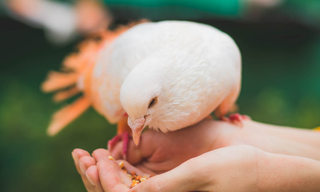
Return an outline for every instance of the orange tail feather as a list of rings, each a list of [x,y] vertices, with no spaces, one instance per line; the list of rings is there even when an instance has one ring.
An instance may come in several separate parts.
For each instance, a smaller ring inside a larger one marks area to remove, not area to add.
[[[55,102],[59,102],[65,100],[74,96],[78,94],[79,92],[80,94],[80,90],[76,87],[74,87],[67,90],[63,91],[61,91],[59,92],[54,95],[53,99]]]
[[[67,87],[75,84],[77,80],[78,76],[76,73],[63,73],[54,71],[50,71],[47,79],[42,85],[42,90],[45,92],[51,92]]]
[[[74,120],[78,117],[85,111],[90,107],[90,102],[87,98],[83,97],[81,97],[73,103],[57,112],[54,115],[47,131],[49,135],[53,136],[54,135],[56,134],[68,124]]]
[[[111,42],[125,31],[134,26],[141,23],[148,22],[145,20],[141,20],[141,21],[130,24],[126,26],[121,26],[113,31],[102,31],[91,38],[83,42],[78,46],[79,52],[70,54],[64,61],[62,68],[62,72],[50,71],[47,80],[42,85],[42,90],[45,92],[61,91],[54,95],[54,101],[59,102],[74,96],[82,91],[85,92],[83,96],[70,105],[55,113],[49,126],[48,131],[48,135],[54,135],[64,128],[68,124],[74,120],[90,107],[94,98],[91,92],[91,73],[98,53],[102,46],[104,46]],[[69,87],[72,87],[67,90],[61,90]],[[77,84],[79,80],[83,83]]]

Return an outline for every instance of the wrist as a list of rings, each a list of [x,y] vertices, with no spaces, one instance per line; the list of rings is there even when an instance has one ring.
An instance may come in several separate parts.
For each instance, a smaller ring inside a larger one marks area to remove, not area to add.
[[[276,154],[266,153],[265,154],[264,158],[259,158],[257,166],[257,190],[264,192],[271,191],[275,192],[279,191],[284,192],[293,192],[308,191],[313,192],[319,191],[320,187],[320,162],[310,159],[302,157]]]
[[[194,181],[198,186],[196,191],[214,191],[219,192],[240,191],[238,192],[256,191],[255,189],[257,185],[257,165],[259,160],[265,157],[267,153],[251,146],[245,145],[239,145],[235,146],[232,146],[219,149],[206,153],[201,156],[196,158],[198,167],[197,165],[194,174],[199,179]]]
[[[320,134],[316,134],[312,131],[278,126],[270,125],[265,124],[252,121],[246,121],[244,125],[243,131],[246,137],[244,138],[245,144],[251,145],[255,147],[259,148],[265,151],[272,153],[300,156],[309,158],[317,160],[320,160]]]

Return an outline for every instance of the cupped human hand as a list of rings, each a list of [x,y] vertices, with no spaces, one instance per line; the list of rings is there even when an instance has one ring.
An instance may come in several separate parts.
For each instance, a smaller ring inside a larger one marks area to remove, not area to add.
[[[242,129],[227,123],[215,121],[205,120],[194,126],[178,131],[166,134],[152,131],[148,131],[143,134],[141,144],[135,147],[131,141],[129,151],[128,160],[133,166],[125,161],[125,166],[129,171],[134,170],[140,175],[149,174],[159,174],[129,190],[130,181],[126,181],[123,172],[115,162],[108,159],[110,152],[104,149],[95,150],[92,157],[85,151],[77,149],[73,152],[76,166],[86,187],[89,192],[112,191],[170,191],[255,191],[293,191],[305,190],[316,191],[320,187],[315,174],[320,173],[320,166],[318,161],[300,157],[300,153],[288,153],[287,149],[292,143],[276,134],[266,132],[261,129],[261,125],[254,122],[247,122]],[[122,148],[121,143],[113,149],[111,154],[116,158],[121,158]]]
[[[163,133],[149,130],[142,134],[141,140],[139,146],[135,146],[132,140],[129,142],[128,158],[125,162],[125,165],[128,170],[134,170],[141,175],[148,174],[157,174],[165,172],[176,167],[187,160],[212,150],[218,148],[230,145],[237,140],[239,128],[231,124],[223,122],[209,120],[205,120],[195,125],[175,132]],[[122,159],[122,144],[121,142],[116,145],[111,153],[104,149],[98,149],[93,152],[91,157],[88,152],[80,149],[75,149],[72,153],[75,163],[76,168],[81,176],[87,190],[91,192],[97,192],[104,191],[100,179],[97,162],[102,162],[99,167],[107,167],[105,161],[111,163],[107,156],[111,155],[116,159]],[[120,171],[120,176],[123,175]]]
[[[247,191],[256,191],[265,188],[260,188],[259,177],[267,181],[269,176],[271,181],[277,178],[277,174],[271,176],[270,173],[275,173],[275,167],[280,165],[284,158],[276,160],[271,154],[250,146],[243,145],[226,147],[211,151],[190,159],[175,168],[163,173],[150,178],[136,186],[130,189],[126,179],[129,179],[120,167],[117,162],[108,158],[110,154],[106,149],[99,149],[92,154],[97,161],[97,166],[90,166],[86,172],[86,176],[90,178],[91,182],[87,188],[88,192],[164,192],[211,191],[220,192]],[[140,176],[145,174],[125,161],[125,166],[129,172],[133,170],[137,172]],[[274,188],[270,184],[269,189],[261,191],[267,191],[270,189],[279,189],[278,186]],[[266,165],[272,167],[272,169],[260,169]],[[83,178],[85,184],[87,179]],[[286,175],[292,175],[292,172]],[[83,156],[80,160],[82,162]],[[264,187],[262,182],[261,186]]]
[[[256,190],[258,166],[259,158],[263,158],[266,154],[264,151],[247,145],[238,145],[223,148],[211,151],[194,158],[188,160],[177,167],[169,171],[151,178],[131,189],[130,192],[169,192],[173,191],[177,192],[198,191],[231,192],[238,191],[240,192],[245,191],[254,191]]]
[[[137,147],[132,140],[129,141],[129,145],[127,157],[128,162],[144,172],[151,174],[157,174],[165,172],[176,167],[187,160],[212,150],[232,145],[243,144],[243,140],[244,134],[242,129],[235,125],[221,121],[203,120],[197,124],[183,129],[172,132],[164,133],[151,130],[148,130],[143,133],[141,137],[140,143]],[[123,159],[122,152],[122,142],[120,142],[111,150],[111,155],[116,159]]]
[[[251,165],[256,165],[257,153],[263,152],[253,147],[245,146],[233,146],[212,151],[191,159],[183,163],[177,167],[167,172],[152,177],[135,187],[130,189],[131,180],[123,170],[119,166],[117,161],[108,158],[110,154],[106,149],[98,149],[93,152],[93,158],[86,151],[77,149],[72,152],[77,169],[82,178],[88,192],[113,192],[144,191],[149,192],[184,191],[213,191],[217,188],[228,189],[228,191],[234,191],[237,187],[229,188],[229,182],[239,186],[244,183],[243,176],[246,176],[245,182],[250,183],[254,180],[255,174],[250,179],[250,173],[255,172],[256,168]],[[148,175],[125,161],[119,160],[124,162],[126,168],[129,172],[134,171],[139,175]]]
[[[109,191],[116,192],[121,192],[128,191],[130,186],[132,182],[127,173],[122,170],[119,165],[119,162],[122,161],[128,172],[134,171],[136,174],[149,177],[150,175],[141,171],[127,162],[126,161],[118,160],[119,161],[109,159],[110,153],[105,149],[98,149],[93,152],[92,157],[87,151],[80,149],[75,149],[72,153],[76,168],[81,177],[84,184],[88,192],[105,192]]]
[[[129,190],[129,192],[178,192],[195,191],[218,192],[253,192],[257,191],[262,192],[298,192],[302,191],[317,192],[320,188],[319,177],[320,179],[320,161],[303,157],[297,156],[269,153],[257,148],[247,145],[237,145],[222,148],[205,153],[197,157],[190,159],[179,166],[169,171],[151,178]]]

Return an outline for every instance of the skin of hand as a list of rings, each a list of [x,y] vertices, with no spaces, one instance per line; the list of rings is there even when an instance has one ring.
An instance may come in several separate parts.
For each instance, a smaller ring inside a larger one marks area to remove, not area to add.
[[[88,186],[85,179],[84,181],[89,192],[105,191],[120,192],[165,192],[174,191],[178,192],[195,191],[234,192],[232,191],[247,192],[253,191],[270,192],[295,192],[306,191],[315,192],[319,190],[320,186],[319,180],[320,176],[320,162],[306,158],[286,155],[268,153],[256,148],[245,145],[238,145],[218,149],[208,152],[184,162],[179,166],[165,173],[153,177],[130,189],[124,183],[127,181],[123,181],[126,176],[119,166],[116,161],[108,159],[109,152],[106,150],[102,151],[98,151],[99,155],[96,168],[96,175],[101,182],[101,186],[92,185]],[[125,165],[129,171],[135,168],[126,163]],[[83,151],[74,151],[74,153],[85,152]],[[92,165],[86,172],[90,172]],[[84,153],[81,162],[86,155]],[[139,175],[144,173],[138,172]]]
[[[269,192],[295,192],[306,191],[315,192],[320,189],[320,185],[319,181],[320,175],[320,162],[302,157],[268,153],[254,147],[243,145],[238,145],[219,149],[209,152],[195,158],[190,159],[176,168],[165,173],[151,178],[128,191],[133,192],[137,191],[142,192],[159,192],[174,191],[178,192],[193,191],[235,192],[233,191],[246,192],[254,191]],[[101,181],[108,182],[102,178]]]
[[[146,173],[152,174],[161,173],[174,168],[190,158],[200,155],[208,151],[212,150],[212,143],[218,135],[219,129],[215,129],[211,127],[211,121],[205,120],[197,125],[189,128],[167,134],[153,131],[146,131],[142,136],[140,146],[136,147],[131,139],[128,151],[128,161]],[[76,149],[72,152],[72,156],[75,162],[76,167],[83,180],[85,186],[88,191],[97,192],[103,191],[99,178],[99,174],[96,163],[102,160],[109,160],[107,156],[111,155],[106,149],[98,149],[93,152],[91,157],[88,152],[80,149]],[[122,159],[122,143],[118,143],[114,148],[112,154],[115,159]],[[149,156],[150,161],[140,164],[141,160]],[[135,168],[130,169],[129,163],[125,162],[126,167],[128,171],[135,169]],[[138,174],[142,175],[143,173],[136,169],[135,170]],[[228,123],[222,122],[224,124],[228,125]],[[193,137],[196,133],[197,137]],[[151,147],[150,143],[154,143]],[[162,143],[166,145],[158,145]],[[187,153],[185,149],[189,149]],[[216,124],[217,128],[220,125]],[[126,174],[124,178],[127,178]]]
[[[235,125],[221,121],[215,121],[206,119],[196,125],[180,130],[172,132],[166,134],[154,131],[146,131],[143,135],[139,146],[135,146],[132,139],[129,144],[128,155],[127,161],[141,170],[151,174],[156,174],[165,172],[179,165],[185,161],[209,151],[228,146],[245,144],[256,147],[267,152],[290,155],[301,156],[317,160],[320,160],[319,145],[320,147],[320,132],[263,124],[249,120],[243,122],[243,129]],[[122,144],[120,141],[110,153],[116,159],[123,159],[122,154]]]
[[[191,158],[215,149],[227,146],[245,144],[255,146],[266,151],[277,153],[290,154],[304,156],[312,158],[312,154],[320,152],[311,150],[307,153],[301,152],[309,148],[304,143],[294,142],[294,138],[291,138],[289,132],[295,132],[296,130],[288,131],[289,139],[283,137],[283,131],[289,129],[280,127],[272,131],[266,131],[271,128],[266,125],[251,121],[246,121],[244,125],[243,129],[228,123],[209,120],[205,120],[194,126],[166,134],[153,131],[148,131],[144,133],[140,144],[137,148],[132,141],[129,145],[128,161],[135,166],[146,173],[155,174],[161,173],[170,170]],[[78,149],[73,152],[84,166],[82,166],[83,173],[79,172],[87,188],[94,188],[86,185],[89,183],[87,178],[83,176],[86,172],[97,190],[94,191],[103,191],[102,187],[99,180],[99,176],[96,164],[101,159],[107,160],[107,151],[102,149],[96,150],[91,158],[87,152]],[[121,159],[122,144],[120,143],[112,150],[112,155],[117,159]],[[316,134],[310,131],[304,131],[305,137],[310,132],[310,136]],[[81,167],[75,163],[79,171]],[[313,139],[319,140],[319,135]],[[292,150],[292,147],[300,149],[298,150]],[[128,163],[125,162],[127,168]]]
[[[264,150],[268,152],[285,154],[301,156],[313,159],[320,161],[320,155],[319,151],[320,141],[320,132],[319,132],[304,128],[296,128],[281,126],[266,124],[253,121],[244,121],[244,129],[248,130],[246,135],[247,144],[251,145]],[[259,132],[260,138],[255,136]],[[266,142],[260,142],[257,140],[262,140]],[[271,142],[267,142],[268,139]],[[266,135],[265,137],[262,135]]]

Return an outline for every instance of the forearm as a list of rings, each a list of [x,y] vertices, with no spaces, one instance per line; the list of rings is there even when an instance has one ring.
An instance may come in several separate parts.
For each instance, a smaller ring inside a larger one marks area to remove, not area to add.
[[[247,121],[249,122],[245,122],[244,131],[248,137],[247,144],[257,147],[268,152],[284,154],[291,155],[301,156],[317,160],[320,160],[320,132],[315,132],[315,131],[284,127],[264,124],[252,121]]]
[[[295,128],[282,126],[272,125],[256,122],[252,121],[251,123],[253,127],[258,128],[258,130],[263,131],[266,133],[292,140],[292,141],[304,143],[309,145],[319,147],[320,145],[320,132],[318,132],[308,129]]]
[[[274,154],[269,153],[265,156],[259,157],[258,161],[257,176],[257,190],[264,192],[301,192],[305,191],[312,192],[316,192],[320,190],[320,162],[313,160],[301,157],[284,155]]]
[[[320,191],[320,162],[310,159],[302,157],[278,154],[269,153],[250,146],[240,145],[238,146],[227,147],[212,151],[201,156],[202,161],[198,162],[199,168],[196,172],[197,178],[198,176],[201,184],[202,178],[208,178],[203,182],[204,184],[197,190],[202,191],[229,192],[227,191],[249,192],[253,192],[257,191],[262,192],[316,192]]]

